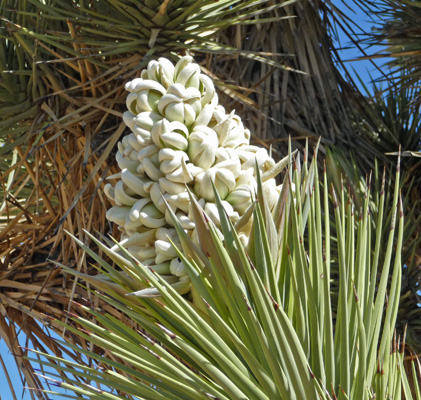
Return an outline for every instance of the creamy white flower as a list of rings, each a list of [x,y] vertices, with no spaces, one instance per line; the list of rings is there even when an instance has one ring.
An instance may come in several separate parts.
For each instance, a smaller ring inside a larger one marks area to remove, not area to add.
[[[175,228],[159,228],[156,232],[156,240],[154,244],[156,251],[156,256],[155,263],[159,264],[163,262],[171,260],[177,256],[176,250],[171,243],[172,242],[178,247],[182,246],[179,240]]]
[[[170,263],[169,261],[157,264],[154,260],[154,264],[152,268],[155,272],[161,275],[169,275],[171,274],[170,269]]]
[[[165,148],[160,150],[159,155],[160,168],[163,174],[167,175],[172,173],[179,168],[181,168],[181,164],[182,160],[189,161],[189,157],[185,152],[181,151],[177,151],[169,148]]]
[[[162,119],[162,116],[156,113],[152,112],[143,112],[134,117],[134,122],[133,133],[136,135],[139,142],[145,145],[149,145],[151,141],[151,131],[153,127],[156,123]]]
[[[128,214],[124,223],[120,228],[121,230],[129,235],[134,234],[132,233],[137,232],[140,230],[144,228],[144,226],[140,220],[140,219],[133,221]]]
[[[164,226],[166,222],[163,214],[157,209],[153,203],[149,203],[141,209],[139,215],[139,219],[143,225],[149,228],[158,228]]]
[[[137,198],[131,196],[128,187],[124,184],[122,180],[121,180],[119,181],[118,181],[114,189],[114,199],[117,205],[122,206],[126,205],[128,206],[132,206],[137,202]]]
[[[104,187],[104,192],[109,199],[114,201],[114,197],[115,193],[114,187],[109,183],[107,183]]]
[[[253,194],[250,187],[247,185],[239,185],[227,196],[226,201],[233,206],[234,210],[241,214],[243,214],[252,203],[252,198]]]
[[[275,164],[275,161],[269,155],[266,149],[256,146],[249,145],[245,146],[242,146],[237,149],[237,152],[242,164],[242,169],[247,169],[251,168],[255,169],[256,161],[261,172],[265,172],[272,168]]]
[[[150,246],[144,247],[139,246],[135,248],[136,250],[136,257],[142,260],[155,259],[156,255],[156,250],[154,246]]]
[[[165,214],[166,207],[163,199],[163,195],[162,190],[158,182],[153,182],[151,181],[144,185],[144,189],[149,195],[149,196],[157,209],[163,214]]]
[[[193,127],[199,126],[203,126],[207,127],[212,119],[214,115],[215,107],[215,105],[211,104],[206,104],[198,115],[194,123]]]
[[[154,241],[155,241],[156,229],[149,229],[142,232],[136,232],[130,235],[124,234],[122,236],[119,244],[122,246],[127,247],[139,245],[140,243],[145,246],[149,246],[153,245]],[[112,249],[117,251],[119,247],[116,244]]]
[[[195,224],[192,218],[191,220],[184,212],[178,211],[177,213],[176,211],[176,216],[181,225],[183,229],[188,230],[194,229],[195,228]]]
[[[234,160],[238,160],[239,159],[238,154],[236,150],[232,148],[218,147],[217,152],[216,150],[215,157],[216,163],[219,163],[223,161],[234,159]],[[253,175],[253,172],[251,172],[251,175]]]
[[[170,194],[171,195],[176,195],[185,191],[185,187],[183,184],[177,183],[172,182],[165,178],[159,178],[159,184],[163,191]]]
[[[218,133],[219,139],[219,143],[221,147],[227,147],[236,148],[241,145],[245,145],[248,144],[248,140],[245,135],[245,130],[240,118],[232,112],[231,114],[227,116],[221,121],[212,128]]]
[[[179,258],[175,258],[171,261],[170,266],[170,270],[171,274],[176,275],[174,276],[182,277],[187,275],[187,271],[185,269],[184,265],[180,259]]]
[[[175,66],[174,71],[174,82],[178,82],[177,81],[180,75],[185,69],[189,70],[193,62],[193,58],[190,56],[183,56],[185,57],[181,57]],[[195,64],[193,64],[197,67],[196,70],[200,70],[199,66]]]
[[[121,226],[125,224],[126,218],[129,214],[131,209],[129,208],[131,207],[114,206],[108,210],[106,214],[106,218],[110,221],[115,223]]]
[[[144,174],[152,180],[154,181],[158,181],[159,179],[163,177],[163,175],[160,170],[161,169],[157,168],[151,160],[147,158],[146,157],[143,161],[143,166]]]
[[[145,145],[140,151],[139,150],[137,155],[138,157],[138,166],[136,170],[138,174],[144,175],[145,174],[145,170],[144,161],[147,160],[151,163],[152,163],[154,167],[158,169],[160,168],[159,157],[159,148],[152,144],[150,145],[145,147]]]
[[[126,125],[133,131],[134,129],[136,114],[133,113],[129,111],[127,111],[123,113],[123,120]]]
[[[132,207],[130,210],[129,217],[132,221],[136,221],[140,220],[140,213],[142,210],[147,204],[151,202],[151,199],[147,197],[142,197],[144,198],[139,199]]]
[[[219,124],[224,121],[227,120],[228,115],[227,114],[224,107],[221,105],[217,105],[214,107],[212,119],[213,120],[209,121],[208,126],[213,127],[218,124]]]
[[[125,85],[127,91],[131,92],[126,99],[127,108],[134,114],[138,114],[144,112],[151,111],[158,112],[158,103],[163,95],[167,92],[164,86],[157,82],[152,80],[146,80],[141,78],[137,78]]]
[[[189,157],[185,152],[177,151],[167,148],[160,150],[159,155],[160,167],[161,171],[169,181],[177,183],[182,183],[184,184],[192,182],[194,178],[201,170],[193,164],[189,163]]]
[[[238,177],[241,172],[241,167],[242,167],[239,159],[237,158],[232,158],[222,161],[221,161],[214,165],[215,168],[228,170],[232,172],[236,178]]]
[[[200,112],[202,107],[201,104],[201,95],[198,89],[194,88],[195,87],[186,88],[182,85],[178,83],[169,86],[167,93],[158,101],[158,109],[160,114],[170,121],[179,121],[187,126],[191,126]]]
[[[119,151],[127,158],[131,153],[135,151],[131,146],[129,141],[129,137],[127,136],[125,136],[122,141],[118,144]]]
[[[136,172],[138,166],[138,162],[134,160],[132,160],[123,155],[123,153],[119,150],[118,149],[116,156],[116,160],[120,169],[123,170],[123,169],[127,169],[133,173],[137,173]]]
[[[141,74],[141,78],[143,79],[157,81],[166,89],[168,88],[170,84],[174,83],[174,66],[168,59],[164,58],[159,58],[157,61],[153,60],[148,63],[147,70],[143,70]]]
[[[191,63],[183,67],[185,68],[177,69],[176,73],[175,82],[182,85],[187,88],[192,87],[199,90],[200,81],[199,77],[200,73],[200,67],[196,64]]]
[[[250,168],[248,169],[241,169],[237,175],[237,186],[245,185],[249,187],[252,192],[257,192],[257,182],[255,178],[254,171],[255,173],[255,168]]]
[[[147,192],[144,190],[144,186],[148,181],[149,183],[149,179],[145,178],[146,177],[136,175],[127,169],[123,169],[121,173],[121,178],[124,184],[129,188],[135,193],[141,197],[143,197],[147,196]]]
[[[281,187],[279,187],[279,191],[275,180],[276,179],[271,179],[263,183],[263,194],[266,201],[270,210],[274,208],[276,204],[279,199]]]
[[[190,198],[188,193],[184,191],[184,192],[180,193],[176,195],[167,195],[169,196],[165,198],[169,204],[175,206],[173,207],[179,209],[183,212],[187,214],[189,212],[189,208],[191,203]]]
[[[205,212],[212,221],[219,227],[220,227],[220,219],[218,210],[216,205],[217,204],[209,202],[205,204],[204,209]],[[239,218],[239,214],[234,209],[231,205],[231,204],[226,201],[222,201],[222,204],[226,213],[232,222],[235,223]]]
[[[171,122],[164,118],[164,119],[158,122],[153,128],[151,133],[152,135],[152,139],[156,145],[160,148],[170,148],[175,150],[186,151],[188,147],[188,141],[189,131],[185,124],[180,122],[176,121]]]
[[[215,201],[215,197],[213,187],[213,185],[221,198],[221,199],[225,199],[228,195],[230,191],[234,190],[236,183],[236,178],[234,174],[229,169],[212,167],[206,171],[197,175],[195,179],[195,183],[194,188],[195,193],[202,197],[206,200],[211,202]]]
[[[156,230],[155,236],[157,240],[164,240],[164,241],[169,239],[174,242],[179,242],[178,236],[176,230],[173,228],[160,228]]]
[[[205,126],[200,125],[195,127],[189,137],[188,154],[192,162],[196,165],[204,169],[209,169],[215,162],[216,152],[219,146],[218,136],[214,130]]]
[[[138,151],[142,150],[143,146],[143,141],[139,140],[139,137],[134,134],[135,133],[131,133],[127,136],[126,136],[128,141],[128,145],[130,145],[134,152],[138,152]]]

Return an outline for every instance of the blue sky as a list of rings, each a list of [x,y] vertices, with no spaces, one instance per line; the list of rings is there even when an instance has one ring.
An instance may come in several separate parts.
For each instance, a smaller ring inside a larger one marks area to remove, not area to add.
[[[25,389],[18,371],[13,355],[9,353],[4,341],[0,338],[0,353],[6,366],[10,378],[13,383],[16,396],[18,400],[31,400],[30,391],[29,389]],[[0,364],[0,400],[13,400],[13,397],[7,382],[5,374],[3,369]],[[25,336],[22,334],[19,335],[20,344],[25,346]],[[64,390],[53,386],[51,386],[51,390],[65,393]],[[60,340],[61,338],[53,333],[51,330],[47,332],[57,339]],[[50,396],[51,399],[54,400],[59,397]],[[35,354],[29,354],[29,357],[35,357]],[[31,342],[27,345],[31,348]],[[48,376],[48,369],[46,369],[47,373]],[[54,371],[50,372],[54,374]]]
[[[18,399],[25,400],[30,400],[31,398],[27,390],[23,395],[23,389],[13,356],[9,353],[5,345],[4,341],[0,339],[0,353],[6,365],[9,374],[13,382]],[[367,85],[369,83],[371,74],[373,78],[378,78],[380,74],[369,61],[353,61],[348,64],[353,67]],[[351,60],[362,56],[362,54],[350,44],[341,32],[339,32],[340,45],[343,47],[349,46],[349,48],[341,52],[341,57],[345,60]],[[12,400],[13,398],[7,384],[3,369],[0,367],[0,381],[1,385],[0,390],[0,400]],[[357,22],[366,30],[370,30],[372,24],[367,21],[367,17],[360,11],[355,14],[351,17]],[[344,12],[349,13],[349,10],[344,7],[341,0],[334,0],[333,3],[337,6],[344,10]],[[371,52],[379,50],[381,48],[376,48],[369,50]],[[385,61],[382,61],[378,63],[380,65]]]
[[[339,52],[341,58],[345,63],[355,82],[364,93],[362,86],[359,82],[357,75],[359,76],[368,89],[371,89],[371,78],[375,80],[382,77],[382,73],[379,69],[386,73],[388,72],[388,67],[385,65],[391,58],[381,58],[374,61],[366,60],[355,60],[359,58],[364,57],[364,53],[359,50],[346,36],[338,27],[338,41],[335,46],[342,49]],[[349,8],[353,6],[352,2],[345,2],[342,0],[332,0],[332,3],[344,13],[362,29],[361,31],[356,27],[352,27],[356,34],[363,34],[363,31],[370,32],[373,26],[373,23],[368,16],[363,13],[359,8],[353,7],[353,12],[343,4],[348,4]],[[369,54],[374,54],[385,50],[382,46],[371,46],[369,49],[363,46],[362,50]]]

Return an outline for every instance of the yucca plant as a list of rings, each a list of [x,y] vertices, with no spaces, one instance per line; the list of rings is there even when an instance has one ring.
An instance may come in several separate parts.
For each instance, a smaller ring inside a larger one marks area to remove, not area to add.
[[[73,390],[75,394],[95,398],[142,398],[295,399],[330,398],[349,399],[412,397],[403,363],[404,336],[396,338],[395,325],[399,303],[402,271],[401,258],[404,225],[402,201],[397,184],[394,191],[390,227],[384,232],[385,176],[377,202],[373,208],[368,185],[359,212],[355,212],[353,199],[341,188],[338,197],[332,185],[331,197],[335,225],[331,236],[328,180],[325,168],[323,182],[319,182],[316,146],[311,164],[306,150],[303,166],[291,153],[277,165],[266,153],[262,155],[249,145],[240,119],[220,108],[211,83],[189,57],[183,57],[174,67],[166,58],[150,63],[140,78],[128,83],[127,113],[124,118],[132,133],[122,138],[116,158],[122,171],[113,178],[119,181],[106,189],[116,204],[110,211],[125,236],[111,248],[89,235],[114,264],[108,263],[77,238],[72,238],[93,258],[100,275],[89,276],[62,265],[65,270],[101,291],[86,288],[112,307],[107,314],[83,304],[72,325],[52,318],[52,324],[61,325],[98,351],[70,344],[70,348],[92,360],[95,364],[77,363],[51,355],[44,355],[50,360],[29,359],[56,369],[65,382],[57,384]],[[282,186],[267,183],[285,165],[289,165]],[[113,315],[112,308],[120,311],[128,321]],[[248,193],[233,197],[237,187]],[[417,364],[412,363],[413,372],[417,377]],[[161,196],[153,195],[154,184]],[[399,182],[399,163],[395,181]],[[92,318],[80,318],[85,312]],[[372,225],[373,210],[377,219]]]
[[[348,113],[336,82],[349,94],[332,63],[330,41],[326,34],[329,13],[330,2],[285,2],[261,8],[267,2],[212,2],[144,1],[141,8],[138,1],[17,1],[2,1],[2,88],[1,92],[2,108],[1,134],[7,142],[0,151],[5,157],[0,166],[6,195],[1,204],[2,283],[2,301],[6,306],[0,317],[1,333],[14,353],[18,353],[15,323],[31,338],[41,337],[35,346],[42,349],[42,343],[54,350],[57,345],[40,328],[34,318],[47,324],[40,313],[47,311],[59,319],[70,298],[81,299],[91,295],[77,289],[60,270],[52,270],[46,259],[53,258],[84,272],[92,271],[80,250],[62,233],[64,226],[82,241],[86,238],[82,228],[104,232],[108,228],[105,216],[106,200],[97,189],[111,167],[104,162],[125,128],[120,122],[122,106],[121,96],[125,80],[133,78],[146,60],[139,53],[155,57],[181,48],[190,48],[203,55],[201,65],[204,70],[211,69],[221,80],[217,84],[242,107],[262,139],[275,136],[275,143],[284,141],[285,127],[300,140],[305,135],[326,134],[329,139],[362,148],[350,135]],[[39,382],[27,365],[23,370],[29,385],[35,387]],[[85,346],[87,341],[73,334],[73,344]],[[286,52],[289,63],[279,61]],[[62,327],[52,322],[53,328],[62,331]],[[86,312],[80,308],[76,311],[83,317]],[[260,57],[268,55],[273,62]],[[305,71],[308,76],[293,71]],[[234,83],[229,87],[223,80]],[[78,353],[74,360],[82,360]],[[170,28],[179,22],[177,29]]]
[[[73,392],[75,398],[212,399],[421,399],[419,390],[412,396],[404,368],[404,336],[397,337],[394,329],[399,303],[402,268],[400,256],[404,222],[402,204],[397,186],[393,195],[394,214],[386,236],[382,226],[386,189],[384,179],[374,215],[370,212],[368,187],[360,214],[355,212],[352,199],[342,192],[329,191],[326,170],[320,183],[316,159],[317,148],[311,164],[305,159],[301,168],[298,159],[291,159],[276,210],[271,214],[260,185],[253,207],[253,227],[248,247],[244,247],[225,211],[216,189],[215,194],[223,237],[195,199],[191,197],[200,245],[195,245],[185,232],[175,214],[168,207],[182,245],[176,250],[188,273],[195,293],[192,297],[180,295],[154,270],[138,262],[124,247],[114,250],[91,237],[115,264],[108,263],[75,238],[92,259],[104,278],[88,276],[62,266],[67,271],[97,288],[96,294],[108,305],[105,313],[89,303],[79,304],[89,318],[71,317],[85,329],[65,328],[91,343],[97,351],[67,345],[90,360],[90,364],[79,364],[50,355],[48,361],[30,360],[54,368],[59,374],[48,377],[54,383]],[[124,312],[130,325],[113,316],[113,308]],[[338,257],[331,257],[332,237],[337,237]],[[411,370],[419,382],[420,364],[415,358]],[[336,228],[332,236],[329,211],[333,206]],[[332,281],[339,282],[338,293],[331,291]],[[138,289],[145,286],[153,288],[152,295]],[[51,323],[65,325],[62,321],[52,320]],[[338,273],[331,274],[336,265]]]
[[[245,49],[240,46],[242,37],[265,37],[261,29],[282,19],[279,10],[288,6],[290,2],[274,4],[270,1],[206,0],[191,1],[83,0],[0,0],[0,186],[0,295],[3,308],[0,317],[0,334],[13,354],[20,355],[19,341],[24,337],[34,342],[36,348],[58,350],[48,332],[37,324],[41,312],[47,309],[58,318],[71,307],[68,300],[86,296],[62,271],[56,270],[48,260],[53,259],[87,273],[93,273],[82,252],[63,231],[68,230],[81,240],[85,239],[84,229],[106,233],[114,229],[105,216],[110,203],[99,188],[106,177],[118,172],[113,157],[114,147],[126,128],[120,119],[124,110],[124,83],[136,77],[149,60],[164,55],[175,60],[190,48],[200,59],[201,67],[210,71],[217,64],[219,70],[214,72],[219,87],[226,91],[228,101],[237,97],[247,101],[246,91],[226,68],[231,61],[240,59],[255,69],[262,63],[268,68],[282,68],[283,62],[277,50],[260,52],[256,45]],[[42,386],[29,365],[19,363],[22,380],[31,387]],[[248,100],[249,112],[255,116],[258,106]],[[262,77],[267,76],[267,70],[261,70]],[[235,35],[226,32],[234,28]],[[83,345],[75,336],[75,343]]]

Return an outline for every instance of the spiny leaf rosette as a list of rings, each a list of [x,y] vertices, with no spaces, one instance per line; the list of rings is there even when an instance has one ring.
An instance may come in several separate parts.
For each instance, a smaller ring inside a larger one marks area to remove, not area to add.
[[[274,208],[281,189],[275,182],[277,166],[267,150],[250,144],[250,131],[244,128],[241,118],[233,112],[229,113],[219,104],[214,85],[210,78],[200,72],[200,66],[195,64],[190,56],[181,58],[175,66],[165,58],[150,62],[139,78],[127,83],[125,87],[129,94],[126,101],[128,110],[122,117],[132,132],[120,141],[116,158],[121,172],[108,178],[116,182],[114,186],[108,183],[105,187],[105,194],[116,204],[107,211],[107,219],[117,224],[122,232],[120,244],[143,264],[149,266],[162,275],[181,293],[190,291],[190,282],[187,273],[172,244],[180,245],[171,214],[167,208],[170,207],[186,232],[194,242],[198,241],[192,211],[189,190],[216,226],[220,226],[219,216],[215,202],[215,188],[230,219],[239,231],[243,244],[247,244],[251,222],[246,211],[252,206],[254,194],[257,190],[256,165],[263,179],[263,190],[270,209]]]

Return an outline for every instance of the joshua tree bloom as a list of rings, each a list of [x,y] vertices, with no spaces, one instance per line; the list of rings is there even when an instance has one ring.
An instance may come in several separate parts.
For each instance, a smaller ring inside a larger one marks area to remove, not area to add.
[[[124,122],[132,131],[119,142],[116,158],[121,172],[108,178],[115,183],[105,185],[105,192],[115,205],[107,211],[107,218],[118,225],[122,233],[120,244],[141,262],[172,281],[177,277],[175,288],[182,293],[189,291],[190,285],[185,269],[172,245],[180,245],[168,207],[172,210],[189,236],[196,242],[197,238],[187,187],[217,227],[220,223],[215,200],[214,187],[218,193],[229,218],[235,223],[252,204],[257,189],[256,165],[262,176],[273,176],[269,171],[275,168],[275,162],[264,148],[250,145],[250,132],[244,127],[240,117],[233,112],[227,113],[220,104],[212,81],[200,72],[200,68],[189,55],[180,59],[175,66],[165,58],[150,62],[140,77],[126,84],[126,89],[129,93],[126,102],[128,110],[123,116]],[[274,208],[281,189],[272,177],[263,183],[263,189],[270,207]],[[246,244],[248,239],[250,224],[242,224],[241,239]]]

